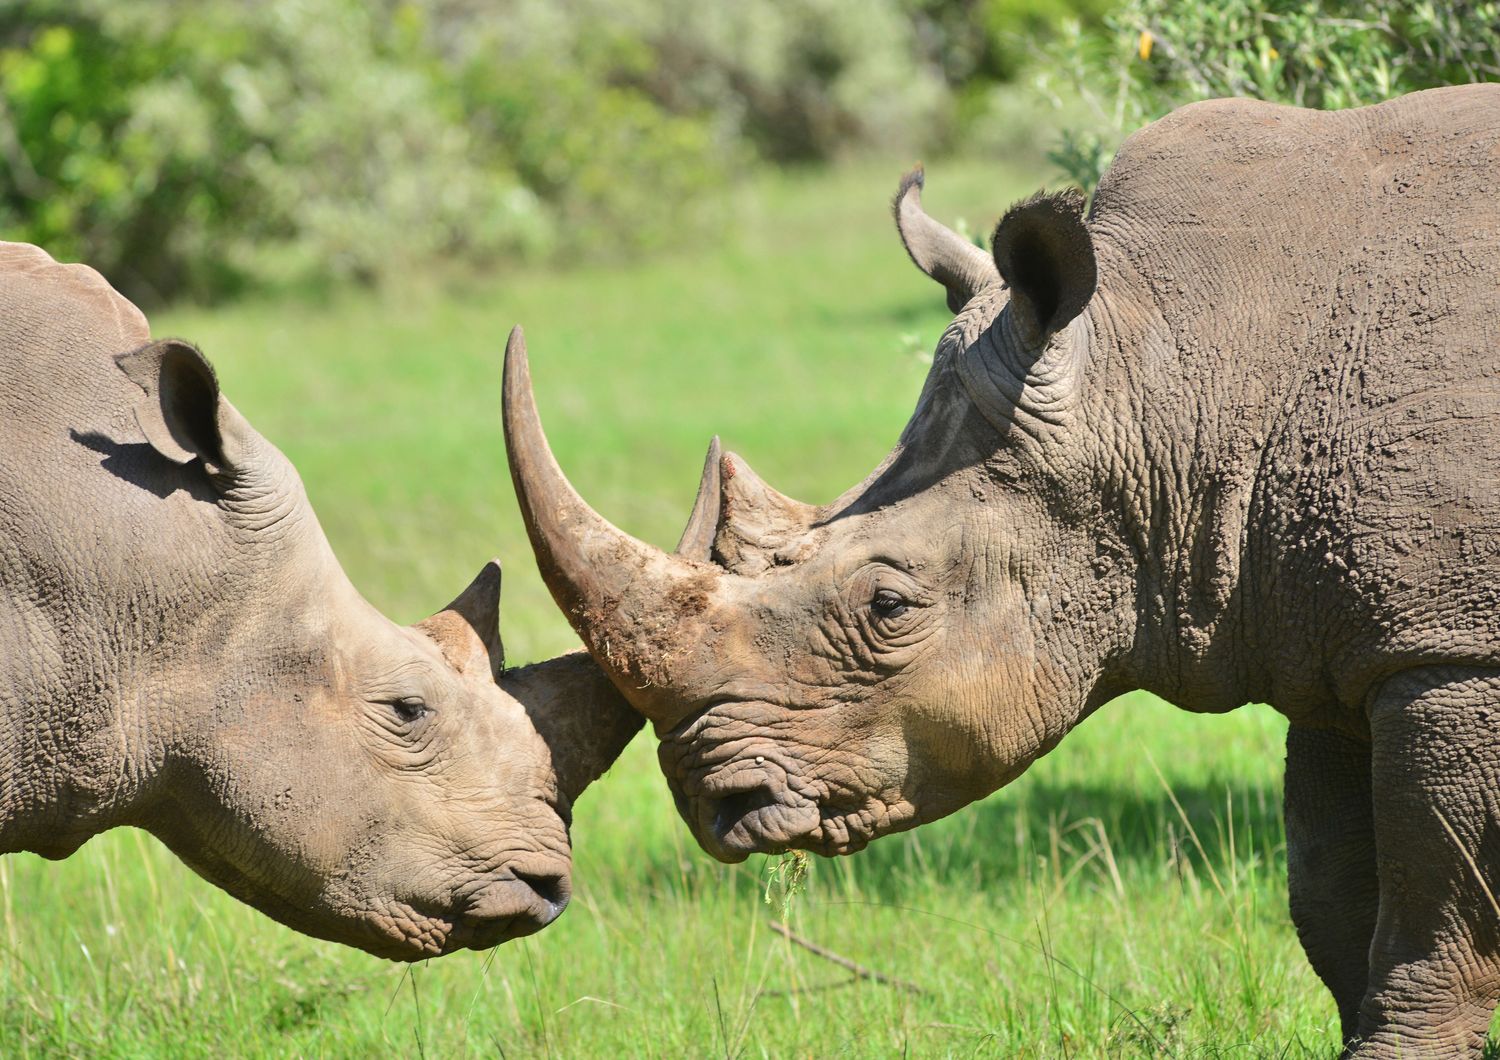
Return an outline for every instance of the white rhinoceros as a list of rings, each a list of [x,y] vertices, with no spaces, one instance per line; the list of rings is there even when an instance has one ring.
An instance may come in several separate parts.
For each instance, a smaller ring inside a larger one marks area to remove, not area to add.
[[[640,722],[581,653],[504,674],[498,626],[499,567],[491,563],[451,606],[412,628],[395,625],[359,596],[332,554],[293,466],[220,395],[214,371],[194,347],[172,340],[152,342],[143,315],[88,267],[58,264],[35,247],[0,243],[0,852],[25,850],[60,859],[101,830],[130,824],[152,831],[202,876],[296,930],[401,960],[487,946],[540,929],[561,911],[569,896],[571,800],[610,763]]]

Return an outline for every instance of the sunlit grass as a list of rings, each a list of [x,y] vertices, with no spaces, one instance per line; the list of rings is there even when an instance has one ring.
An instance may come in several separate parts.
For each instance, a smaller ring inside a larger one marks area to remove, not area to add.
[[[1103,710],[1010,789],[943,821],[836,862],[818,861],[787,912],[797,934],[919,990],[868,982],[772,933],[761,859],[727,868],[701,854],[676,818],[644,737],[582,801],[575,826],[577,895],[567,915],[542,935],[481,955],[461,955],[407,969],[292,934],[210,888],[139,832],[112,832],[59,865],[24,855],[0,859],[0,1039],[9,1055],[642,1055],[1329,1056],[1337,1049],[1334,1009],[1305,963],[1286,915],[1280,788],[1282,721],[1263,707],[1215,718],[1191,716],[1139,694]],[[940,291],[913,270],[895,239],[886,204],[900,172],[894,167],[764,181],[727,206],[722,242],[636,269],[475,278],[456,295],[414,276],[408,288],[315,304],[275,303],[158,315],[155,332],[193,338],[212,357],[234,402],[296,461],[335,548],[358,585],[394,617],[409,622],[444,604],[492,554],[507,568],[503,626],[513,662],[542,657],[575,643],[536,577],[504,468],[499,413],[500,349],[513,322],[527,326],[541,409],[560,459],[581,491],[612,520],[652,542],[674,541],[691,500],[704,445],[716,431],[780,489],[814,502],[830,499],[876,464],[904,422],[926,368],[912,350],[930,349],[948,319]],[[931,166],[928,201],[933,213],[983,231],[1033,180],[990,163]]]

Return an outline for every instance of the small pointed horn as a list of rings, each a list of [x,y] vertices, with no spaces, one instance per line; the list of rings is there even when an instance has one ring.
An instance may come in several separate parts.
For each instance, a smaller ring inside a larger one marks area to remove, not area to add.
[[[921,206],[921,192],[925,183],[924,169],[919,164],[903,178],[892,206],[899,234],[911,259],[926,274],[943,285],[948,292],[947,303],[951,312],[958,313],[973,296],[987,286],[1001,282],[994,260],[980,248],[927,215]]]
[[[752,469],[742,456],[732,452],[725,455],[723,462],[725,517],[730,522],[768,523],[794,525],[805,528],[815,520],[816,507],[790,497],[772,487]]]
[[[709,561],[721,511],[721,468],[722,450],[719,437],[714,436],[707,451],[699,488],[691,515],[676,549],[677,554],[686,558],[705,562]]]
[[[719,529],[715,542],[716,555],[724,568],[736,574],[754,575],[789,557],[788,549],[801,540],[817,520],[819,509],[786,496],[768,485],[737,454],[727,453],[722,459],[723,506]]]
[[[511,333],[506,349],[503,406],[504,429],[514,487],[542,577],[554,598],[597,661],[639,710],[655,720],[669,711],[667,660],[684,656],[683,645],[700,645],[705,639],[694,630],[694,620],[707,608],[714,577],[712,569],[669,554],[629,536],[596,513],[572,487],[556,462],[544,435],[534,399],[523,333],[518,326]]]

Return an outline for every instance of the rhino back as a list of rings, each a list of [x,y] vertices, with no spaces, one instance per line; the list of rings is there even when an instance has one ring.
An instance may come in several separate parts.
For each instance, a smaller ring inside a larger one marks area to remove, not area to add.
[[[1281,702],[1335,697],[1356,704],[1374,679],[1424,660],[1500,664],[1500,279],[1500,208],[1491,192],[1500,168],[1500,85],[1432,90],[1363,109],[1324,114],[1239,99],[1187,106],[1129,139],[1100,187],[1090,222],[1100,247],[1102,328],[1118,336],[1111,376],[1129,378],[1135,413],[1158,425],[1146,440],[1177,466],[1193,465],[1200,512],[1184,546],[1192,567],[1177,605],[1210,628],[1218,615],[1234,613],[1280,672],[1263,691]]]

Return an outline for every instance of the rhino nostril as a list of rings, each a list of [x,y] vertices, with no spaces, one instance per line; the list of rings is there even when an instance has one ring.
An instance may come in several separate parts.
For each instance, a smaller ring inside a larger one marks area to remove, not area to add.
[[[746,817],[756,811],[765,809],[776,804],[775,794],[767,787],[758,787],[747,791],[734,793],[722,797],[714,802],[713,809],[714,830],[722,837]]]
[[[553,917],[560,913],[567,904],[571,895],[571,886],[568,873],[530,873],[514,872],[517,880],[526,885],[551,908]]]

